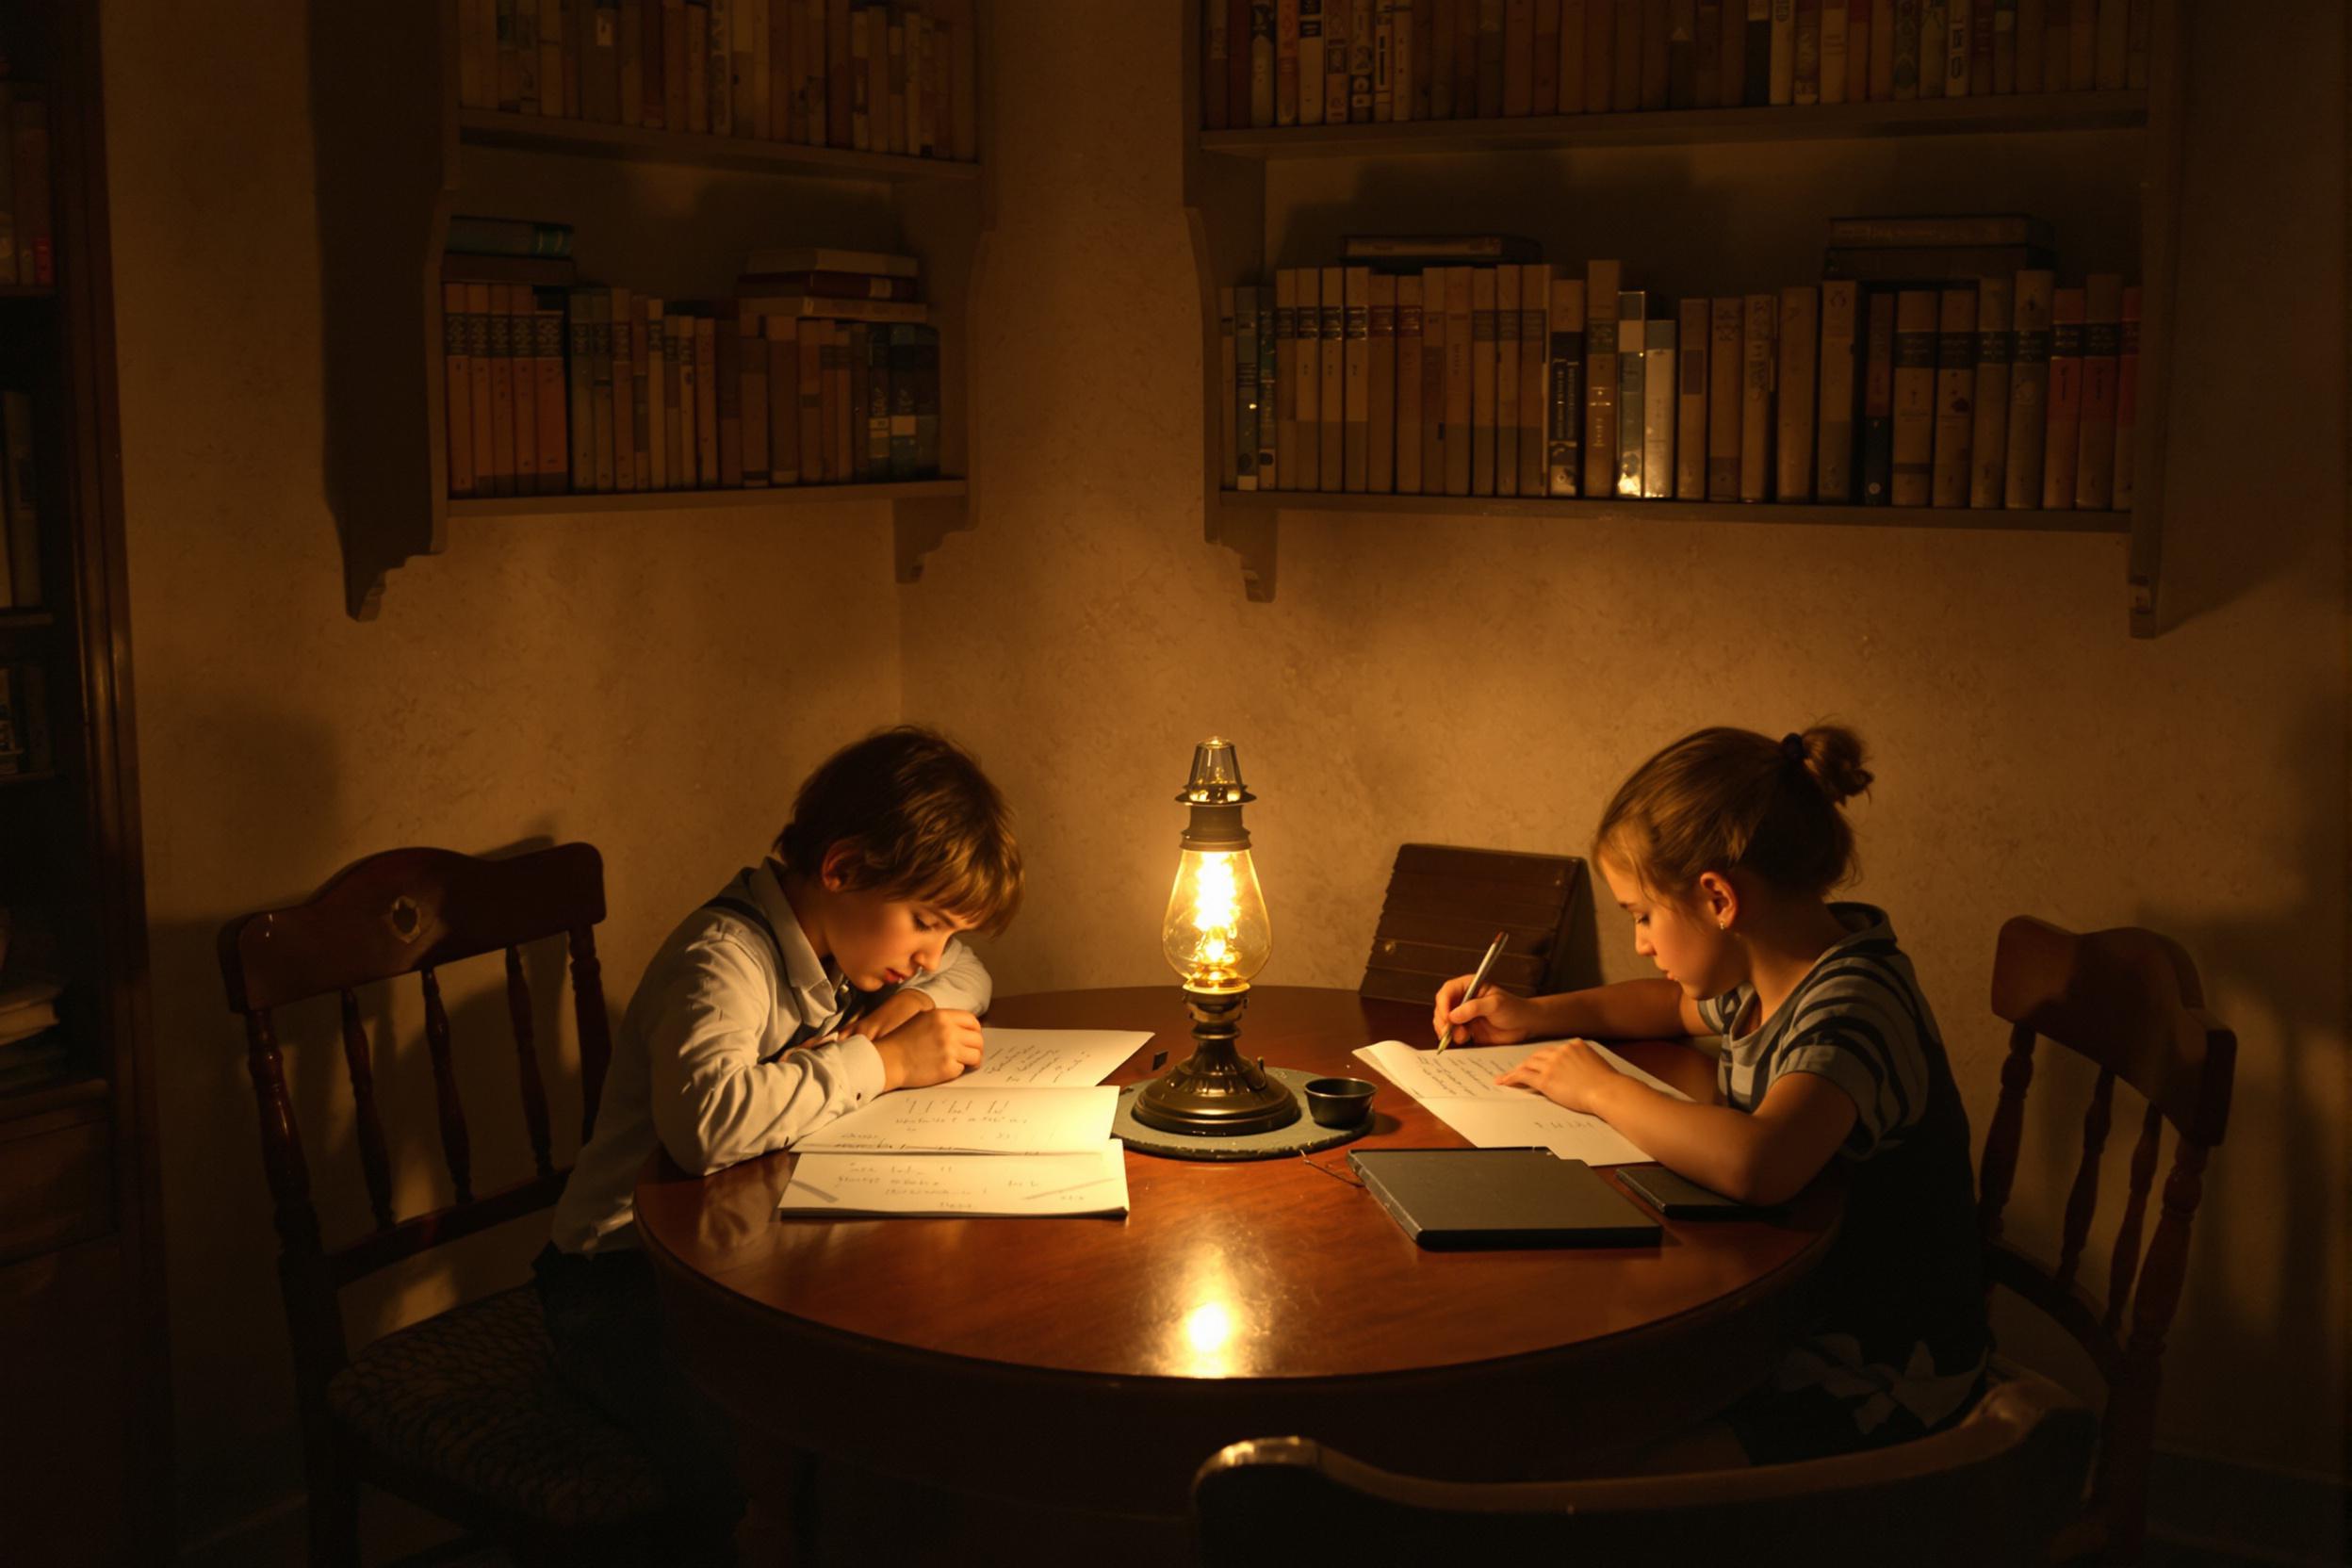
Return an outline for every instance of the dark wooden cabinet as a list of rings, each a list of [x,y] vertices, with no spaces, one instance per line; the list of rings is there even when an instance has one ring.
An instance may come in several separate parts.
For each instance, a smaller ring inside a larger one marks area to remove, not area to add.
[[[146,934],[130,675],[99,50],[100,20],[95,0],[0,0],[1,83],[46,102],[52,278],[0,286],[0,389],[30,395],[32,498],[41,561],[37,596],[18,584],[0,618],[0,665],[30,672],[42,695],[36,759],[0,779],[0,904],[9,914],[8,978],[42,974],[60,982],[59,1021],[41,1054],[0,1045],[0,1516],[8,1560],[47,1565],[169,1560],[169,1413],[147,1005]]]

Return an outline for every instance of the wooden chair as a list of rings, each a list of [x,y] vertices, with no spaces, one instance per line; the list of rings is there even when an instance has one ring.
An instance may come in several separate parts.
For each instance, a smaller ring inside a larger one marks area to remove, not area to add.
[[[1490,976],[1490,984],[1522,994],[1562,988],[1571,983],[1567,936],[1578,904],[1585,868],[1578,858],[1408,843],[1397,854],[1359,992],[1364,997],[1428,1004],[1445,979],[1475,971],[1497,930],[1508,932],[1510,940]]]
[[[2151,931],[2123,927],[2081,936],[2022,916],[2006,922],[1999,936],[1992,988],[1993,1012],[2013,1025],[1998,1105],[1986,1136],[1980,1176],[1980,1216],[1988,1286],[2006,1286],[2045,1314],[2085,1348],[2109,1391],[2088,1511],[2061,1551],[2118,1562],[2137,1561],[2144,1534],[2146,1492],[2166,1334],[2180,1298],[2206,1159],[2224,1135],[2232,1090],[2236,1039],[2230,1030],[2203,1010],[2202,986],[2192,961],[2177,943]],[[2059,1259],[2051,1267],[2002,1240],[2002,1212],[2013,1187],[2036,1037],[2047,1038],[2094,1062],[2099,1070],[2083,1119],[2083,1150],[2065,1209]],[[2097,1203],[2100,1159],[2111,1124],[2113,1087],[2119,1077],[2146,1100],[2139,1138],[2131,1160],[2128,1192],[2100,1305],[2076,1282]],[[2140,1246],[2164,1122],[2171,1122],[2178,1139],[2154,1234],[2143,1261]]]
[[[506,1543],[524,1560],[587,1561],[659,1539],[667,1500],[661,1478],[632,1442],[558,1376],[534,1288],[527,1283],[447,1311],[349,1352],[338,1297],[345,1286],[429,1250],[553,1204],[569,1172],[551,1162],[549,1119],[519,946],[558,933],[567,936],[584,1083],[581,1141],[591,1132],[611,1048],[592,929],[605,915],[600,855],[590,844],[571,844],[496,861],[433,849],[400,849],[360,859],[302,905],[232,919],[220,933],[219,953],[231,1009],[244,1017],[266,1167],[282,1246],[279,1271],[293,1348],[306,1464],[313,1563],[356,1563],[356,1486],[373,1482]],[[343,1054],[352,1094],[355,1140],[376,1224],[372,1233],[333,1249],[323,1245],[270,1016],[272,1008],[332,992],[340,997]],[[499,950],[534,1174],[491,1191],[477,1192],[438,972],[444,964]],[[396,1220],[391,1163],[355,988],[409,973],[421,975],[428,1052],[436,1086],[438,1135],[456,1200],[448,1206]]]
[[[1907,1568],[2009,1568],[2033,1560],[2073,1509],[2097,1429],[2092,1414],[2055,1385],[2029,1372],[1997,1381],[1965,1418],[1947,1431],[1877,1451],[1798,1463],[1696,1473],[1549,1482],[1455,1482],[1396,1475],[1298,1437],[1234,1443],[1205,1463],[1192,1486],[1201,1560],[1217,1568],[1284,1568],[1302,1560],[1393,1562],[1586,1562],[1624,1568],[1724,1561],[1834,1568],[1903,1562]]]

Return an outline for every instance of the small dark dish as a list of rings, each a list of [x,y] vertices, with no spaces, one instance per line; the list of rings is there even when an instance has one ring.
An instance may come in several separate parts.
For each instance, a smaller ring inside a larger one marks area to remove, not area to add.
[[[1317,1124],[1338,1128],[1355,1125],[1366,1117],[1377,1086],[1366,1080],[1349,1077],[1324,1077],[1311,1080],[1303,1087],[1310,1115]]]

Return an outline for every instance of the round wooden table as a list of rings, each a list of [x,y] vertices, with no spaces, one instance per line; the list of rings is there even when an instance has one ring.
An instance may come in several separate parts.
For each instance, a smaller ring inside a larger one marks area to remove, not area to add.
[[[1812,1191],[1773,1221],[1667,1222],[1659,1244],[1639,1248],[1436,1253],[1420,1250],[1331,1152],[1237,1165],[1126,1155],[1131,1211],[1125,1218],[825,1220],[777,1217],[793,1159],[780,1152],[695,1180],[657,1155],[636,1195],[639,1230],[661,1275],[670,1326],[693,1374],[747,1434],[917,1482],[1022,1504],[1170,1520],[1184,1515],[1193,1471],[1229,1441],[1299,1433],[1404,1472],[1462,1478],[1564,1476],[1704,1416],[1757,1380],[1796,1321],[1795,1287],[1826,1250],[1839,1208],[1834,1192]],[[1348,1073],[1352,1050],[1380,1038],[1426,1038],[1429,1011],[1331,989],[1265,987],[1252,994],[1240,1046],[1271,1065]],[[1004,997],[990,1010],[995,1025],[1153,1029],[1155,1037],[1112,1076],[1120,1085],[1151,1076],[1156,1051],[1180,1060],[1192,1047],[1179,990],[1173,986]],[[1373,1130],[1354,1147],[1462,1147],[1451,1129],[1382,1081]],[[1626,1055],[1699,1099],[1713,1099],[1712,1064],[1680,1043],[1629,1046]]]

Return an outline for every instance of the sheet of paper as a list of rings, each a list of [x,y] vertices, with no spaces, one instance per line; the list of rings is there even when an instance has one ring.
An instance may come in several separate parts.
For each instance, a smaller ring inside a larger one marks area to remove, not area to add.
[[[797,1141],[796,1151],[1029,1154],[1092,1152],[1109,1136],[1116,1111],[1118,1090],[1109,1086],[1040,1088],[990,1086],[984,1081],[960,1081],[887,1094]]]
[[[1580,1160],[1595,1166],[1645,1162],[1652,1157],[1600,1119],[1566,1109],[1529,1090],[1512,1089],[1513,1101],[1430,1099],[1422,1103],[1478,1148],[1544,1147],[1560,1158]]]
[[[1353,1054],[1377,1069],[1414,1100],[1453,1099],[1507,1101],[1527,1091],[1498,1086],[1493,1081],[1540,1048],[1562,1042],[1550,1040],[1494,1047],[1455,1047],[1442,1053],[1392,1040],[1359,1049]],[[1690,1097],[1597,1043],[1587,1041],[1595,1054],[1617,1070],[1670,1097],[1687,1102]]]
[[[1095,1086],[1152,1037],[1150,1032],[1129,1031],[1015,1029],[983,1026],[983,1064],[956,1081],[961,1083],[980,1081],[998,1086],[1059,1087]]]
[[[870,1154],[809,1153],[800,1155],[777,1210],[782,1215],[869,1217],[978,1216],[993,1217],[1124,1216],[1129,1210],[1123,1144],[1108,1140],[1091,1152],[1041,1155]]]

